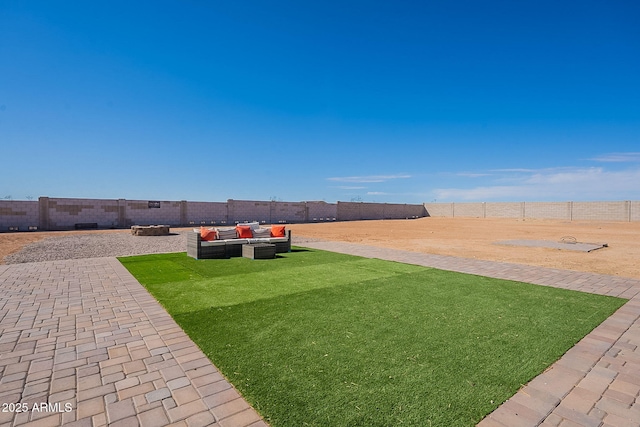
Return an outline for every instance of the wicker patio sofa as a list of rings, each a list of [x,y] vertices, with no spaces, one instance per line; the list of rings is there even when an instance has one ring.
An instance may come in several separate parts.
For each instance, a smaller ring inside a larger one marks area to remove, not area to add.
[[[285,230],[285,237],[246,238],[241,238],[219,239],[208,241],[202,240],[202,234],[196,230],[192,232],[187,233],[187,252],[188,256],[198,259],[221,259],[233,257],[242,257],[242,247],[244,244],[259,243],[270,243],[275,245],[276,253],[283,253],[291,251],[291,230]]]

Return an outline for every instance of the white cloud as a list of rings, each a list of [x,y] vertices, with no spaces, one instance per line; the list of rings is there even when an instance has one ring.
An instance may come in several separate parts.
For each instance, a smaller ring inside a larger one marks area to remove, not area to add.
[[[537,171],[535,169],[515,168],[509,168],[507,169],[497,169],[491,170],[491,172],[514,173],[528,173]]]
[[[544,169],[530,172],[524,176],[520,170],[518,176],[511,177],[513,185],[487,185],[470,188],[443,188],[434,190],[435,198],[439,200],[483,201],[546,200],[636,200],[640,198],[640,168],[616,171],[609,171],[602,168],[561,168],[557,169]]]
[[[393,175],[378,175],[362,176],[340,177],[335,177],[327,178],[327,180],[332,181],[342,182],[357,183],[378,183],[396,179],[404,179],[411,178],[411,175],[405,174],[397,174]]]
[[[478,173],[466,172],[456,173],[457,176],[471,178],[478,178],[483,177],[490,176],[493,174],[487,173]]]
[[[365,193],[368,195],[390,195],[390,193],[375,191]]]
[[[344,190],[356,190],[365,189],[368,187],[360,186],[337,186],[334,188],[338,188]]]
[[[526,184],[541,185],[560,185],[573,184],[601,180],[603,175],[606,173],[602,168],[586,168],[584,169],[573,169],[555,170],[551,169],[534,172],[530,177],[526,179]]]
[[[625,153],[614,153],[604,154],[591,159],[592,160],[602,162],[640,162],[640,152],[629,152]]]

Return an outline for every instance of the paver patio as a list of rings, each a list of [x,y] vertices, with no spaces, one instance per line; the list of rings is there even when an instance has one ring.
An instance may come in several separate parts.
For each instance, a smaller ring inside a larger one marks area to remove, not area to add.
[[[185,426],[258,427],[267,425],[226,380],[158,303],[115,258],[96,258],[9,265],[0,265],[0,405],[0,426],[161,426],[168,425]]]
[[[120,426],[199,425],[252,427],[267,426],[163,309],[114,257],[0,266],[0,404],[26,403],[27,412],[0,411],[0,426],[34,425]],[[380,258],[455,271],[630,298],[629,302],[570,350],[565,356],[480,423],[479,427],[558,426],[640,426],[640,280],[569,271],[410,252],[337,242],[306,242],[304,246],[362,256]]]

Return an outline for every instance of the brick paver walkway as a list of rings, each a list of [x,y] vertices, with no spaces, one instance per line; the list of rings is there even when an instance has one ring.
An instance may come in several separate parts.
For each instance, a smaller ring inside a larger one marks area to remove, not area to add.
[[[550,368],[522,388],[519,392],[481,422],[478,427],[531,427],[535,426],[586,427],[640,427],[640,280],[587,273],[513,264],[419,253],[337,242],[311,242],[302,244],[308,247],[356,255],[383,259],[466,273],[538,284],[626,298],[631,300],[583,339]]]
[[[174,425],[179,426],[267,426],[260,417],[222,376],[206,357],[156,301],[114,257],[9,265],[0,265],[0,426],[148,426]]]

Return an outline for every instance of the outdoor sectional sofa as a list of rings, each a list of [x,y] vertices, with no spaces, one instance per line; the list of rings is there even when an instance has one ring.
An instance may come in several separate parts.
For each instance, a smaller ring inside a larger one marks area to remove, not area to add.
[[[259,227],[258,223],[249,223],[247,224],[239,224],[234,228],[225,227],[225,228],[196,229],[192,232],[187,233],[187,255],[197,259],[218,259],[242,256],[242,246],[245,244],[267,243],[274,244],[276,253],[291,252],[291,230],[285,230],[283,226],[274,226],[270,228]],[[216,239],[210,240],[203,240],[210,238],[213,233]]]

